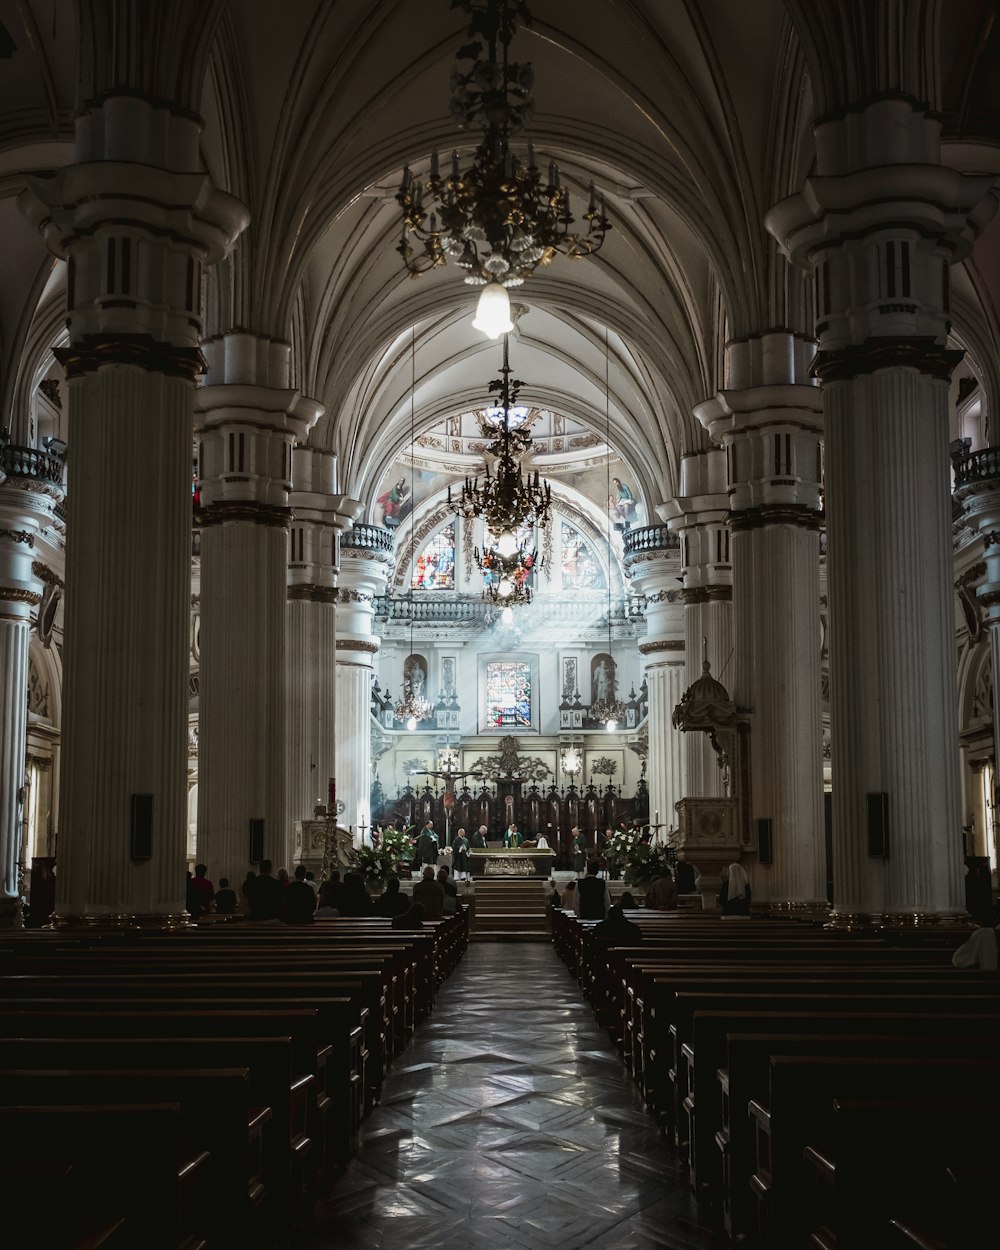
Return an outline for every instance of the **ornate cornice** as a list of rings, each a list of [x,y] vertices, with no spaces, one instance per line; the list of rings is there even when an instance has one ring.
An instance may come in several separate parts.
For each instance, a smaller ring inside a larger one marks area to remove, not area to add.
[[[233,522],[246,522],[285,529],[289,527],[292,515],[291,509],[267,504],[252,500],[219,501],[202,508],[199,515],[199,524],[202,529]]]
[[[129,365],[187,380],[193,384],[205,370],[205,361],[199,349],[158,341],[148,334],[119,334],[107,337],[92,334],[83,336],[80,341],[68,347],[54,349],[55,356],[64,369],[67,379],[77,378],[107,365]]]
[[[363,652],[374,655],[377,654],[380,648],[378,643],[366,641],[350,639],[337,639],[335,645],[336,650]]]
[[[790,525],[814,531],[825,528],[825,514],[806,505],[796,504],[765,504],[755,507],[731,511],[726,518],[732,532],[736,532],[778,525]]]
[[[679,590],[661,590],[644,596],[646,604],[653,605],[663,602],[668,602],[673,603],[681,601],[682,595],[681,591]]]
[[[711,585],[711,586],[688,588],[682,589],[680,593],[682,601],[687,605],[702,603],[711,601],[728,602],[732,600],[732,587],[728,585]]]
[[[289,601],[304,601],[333,604],[337,600],[337,588],[311,583],[290,585],[287,590],[287,597]]]
[[[644,655],[667,651],[674,652],[684,652],[685,644],[683,640],[659,640],[640,643],[638,647],[639,652]]]
[[[832,350],[819,350],[810,370],[823,384],[851,379],[885,369],[911,368],[942,381],[950,381],[952,372],[965,356],[963,351],[949,349],[937,343],[932,337],[916,337],[909,338],[870,338],[863,343]]]

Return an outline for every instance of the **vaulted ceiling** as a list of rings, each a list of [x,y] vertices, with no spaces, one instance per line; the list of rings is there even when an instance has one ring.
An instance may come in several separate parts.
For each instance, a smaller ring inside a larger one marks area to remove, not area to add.
[[[22,173],[71,161],[71,115],[78,96],[125,82],[193,104],[205,119],[202,159],[216,182],[248,203],[253,224],[211,282],[208,333],[239,326],[292,341],[296,384],[328,410],[311,438],[340,453],[342,486],[365,498],[408,436],[412,343],[415,347],[417,424],[421,429],[482,401],[498,352],[470,326],[476,296],[452,265],[410,281],[395,251],[400,222],[394,196],[404,165],[425,173],[432,148],[469,155],[477,136],[458,129],[448,114],[449,77],[467,18],[445,0],[172,0],[80,0],[74,7],[43,0],[0,0],[0,152],[0,387],[5,423],[17,422],[26,376],[36,377],[58,326],[59,293],[49,281],[52,266],[15,209]],[[605,341],[608,345],[612,439],[654,503],[675,493],[680,454],[705,444],[691,408],[717,387],[724,340],[776,325],[809,331],[810,313],[805,276],[789,269],[762,225],[767,207],[799,186],[812,162],[811,122],[817,112],[860,84],[870,89],[922,87],[947,119],[947,157],[960,166],[1000,173],[1000,116],[996,107],[1000,49],[990,0],[948,6],[928,0],[912,37],[901,0],[756,0],[753,5],[711,0],[531,0],[533,26],[516,35],[512,55],[534,64],[536,108],[528,130],[540,162],[557,160],[579,210],[592,179],[605,193],[613,230],[599,255],[540,268],[515,296],[526,307],[511,350],[526,402],[556,409],[603,430]],[[1000,291],[1000,228],[995,222],[956,284],[956,330],[994,408],[1000,393],[997,296]],[[903,51],[893,64],[874,56],[870,82],[857,48],[891,30]],[[131,43],[105,47],[109,15],[129,12]],[[851,17],[877,7],[889,16],[876,30]]]

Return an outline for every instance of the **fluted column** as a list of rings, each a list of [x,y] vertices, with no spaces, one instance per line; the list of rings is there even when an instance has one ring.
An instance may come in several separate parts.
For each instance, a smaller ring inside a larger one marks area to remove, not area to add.
[[[317,801],[327,802],[329,778],[335,777],[336,581],[339,559],[339,534],[350,528],[364,505],[337,493],[336,456],[307,446],[293,452],[293,489],[289,501],[294,511],[289,543],[287,625],[288,760],[286,829],[290,836],[297,821],[312,819]],[[282,857],[284,862],[291,863],[292,848],[290,840]]]
[[[676,823],[675,804],[685,795],[685,737],[672,726],[671,716],[685,689],[684,609],[678,584],[681,566],[679,541],[664,525],[632,529],[625,534],[624,570],[634,589],[645,597],[646,634],[639,646],[648,693],[647,748],[647,776],[651,824],[661,826],[661,839]]]
[[[995,207],[988,194],[993,178],[960,175],[940,165],[940,121],[906,98],[866,102],[816,125],[817,165],[803,192],[772,208],[767,225],[793,259],[816,270],[819,353],[814,369],[823,384],[825,407],[835,900],[834,923],[848,925],[875,917],[908,924],[952,918],[963,913],[961,826],[948,441],[948,381],[959,354],[947,348],[949,266],[964,257]],[[887,815],[887,840],[879,828],[881,811]]]
[[[375,598],[384,593],[391,565],[394,539],[392,531],[360,524],[343,536],[336,605],[336,783],[340,825],[353,828],[356,842],[360,844],[364,830],[371,826],[370,794],[372,781],[371,754],[371,682],[380,640],[374,633]]]
[[[682,588],[681,597],[684,607],[685,668],[682,689],[686,689],[701,676],[703,659],[709,659],[714,677],[721,679],[733,654],[732,571],[726,488],[725,452],[716,447],[681,458],[680,496],[656,509],[680,540]],[[721,798],[724,788],[716,754],[705,734],[684,734],[686,795]]]
[[[76,163],[48,176],[31,176],[20,203],[56,255],[66,260],[69,346],[57,352],[67,375],[73,444],[67,465],[73,519],[68,527],[58,891],[54,924],[172,924],[184,914],[191,513],[192,385],[199,371],[201,269],[223,256],[247,222],[244,206],[213,187],[200,162],[198,119],[133,94],[111,95],[85,110],[76,120]]]
[[[286,802],[286,639],[289,500],[293,449],[320,416],[323,407],[289,386],[290,346],[240,331],[206,343],[207,379],[194,398],[202,512],[199,738],[198,853],[214,875],[239,880],[260,857],[280,861],[291,845]]]
[[[814,344],[787,331],[775,331],[727,344],[725,388],[696,409],[696,415],[726,452],[733,573],[734,659],[731,691],[737,704],[750,712],[750,813],[754,832],[760,819],[770,821],[770,857],[758,846],[751,873],[755,902],[798,911],[825,911],[825,836],[823,809],[819,559],[821,510],[822,395],[808,374]]]
[[[33,613],[41,602],[41,586],[31,569],[36,537],[51,520],[52,509],[61,496],[62,465],[59,461],[31,449],[0,446],[0,928],[19,924],[21,849],[26,748],[29,644]]]

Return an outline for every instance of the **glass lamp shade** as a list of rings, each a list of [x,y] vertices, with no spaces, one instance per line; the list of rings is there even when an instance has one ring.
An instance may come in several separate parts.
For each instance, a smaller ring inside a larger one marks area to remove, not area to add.
[[[492,339],[497,339],[503,334],[513,330],[513,324],[510,313],[510,300],[506,288],[495,282],[490,282],[483,287],[479,300],[473,327]]]

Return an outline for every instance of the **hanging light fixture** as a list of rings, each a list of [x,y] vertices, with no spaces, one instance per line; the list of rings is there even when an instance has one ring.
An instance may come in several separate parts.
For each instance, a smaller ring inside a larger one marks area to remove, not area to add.
[[[598,252],[610,227],[603,200],[590,184],[587,210],[581,215],[587,230],[575,232],[568,191],[562,186],[558,166],[550,161],[546,177],[536,163],[533,145],[528,142],[524,159],[510,150],[510,137],[521,130],[533,111],[533,72],[530,63],[511,62],[508,49],[518,24],[530,27],[531,17],[525,0],[457,0],[452,4],[469,14],[468,41],[460,48],[452,74],[451,114],[462,128],[477,127],[483,132],[470,167],[462,172],[457,150],[451,153],[450,171],[442,177],[438,152],[432,153],[427,183],[413,177],[406,167],[396,199],[402,208],[402,232],[398,250],[411,276],[452,261],[466,271],[465,282],[483,287],[475,326],[494,338],[511,329],[507,289],[522,284],[538,265],[548,264],[557,253],[578,258]]]
[[[532,443],[528,425],[514,425],[511,416],[522,382],[512,378],[509,363],[509,336],[504,334],[502,376],[490,382],[489,392],[496,395],[494,410],[499,418],[496,437],[486,446],[487,457],[494,457],[493,471],[487,458],[484,476],[465,479],[459,500],[453,500],[450,486],[448,490],[448,502],[458,515],[468,520],[481,517],[496,538],[492,547],[497,558],[508,560],[524,554],[518,532],[546,526],[550,520],[551,486],[541,479],[537,470],[533,473],[522,468],[521,459]]]
[[[412,676],[414,664],[414,620],[413,575],[411,571],[408,592],[410,623],[409,676],[405,675],[402,684],[402,696],[393,709],[395,717],[405,723],[408,731],[414,731],[419,723],[431,714],[432,706],[430,701],[420,693],[414,690]],[[410,517],[410,540],[411,560],[416,561],[415,531],[416,498],[415,437],[415,325],[411,330],[411,385],[410,408],[411,442],[411,471],[414,475]]]
[[[613,655],[612,632],[612,574],[613,558],[611,514],[608,510],[608,574],[607,578],[608,594],[607,622],[608,634],[608,654],[611,666],[606,694],[592,704],[590,710],[591,719],[603,723],[608,732],[613,732],[625,721],[627,714],[626,704],[617,695],[617,679]],[[609,331],[605,327],[605,375],[607,478],[607,498],[611,500],[611,442],[609,356]]]

